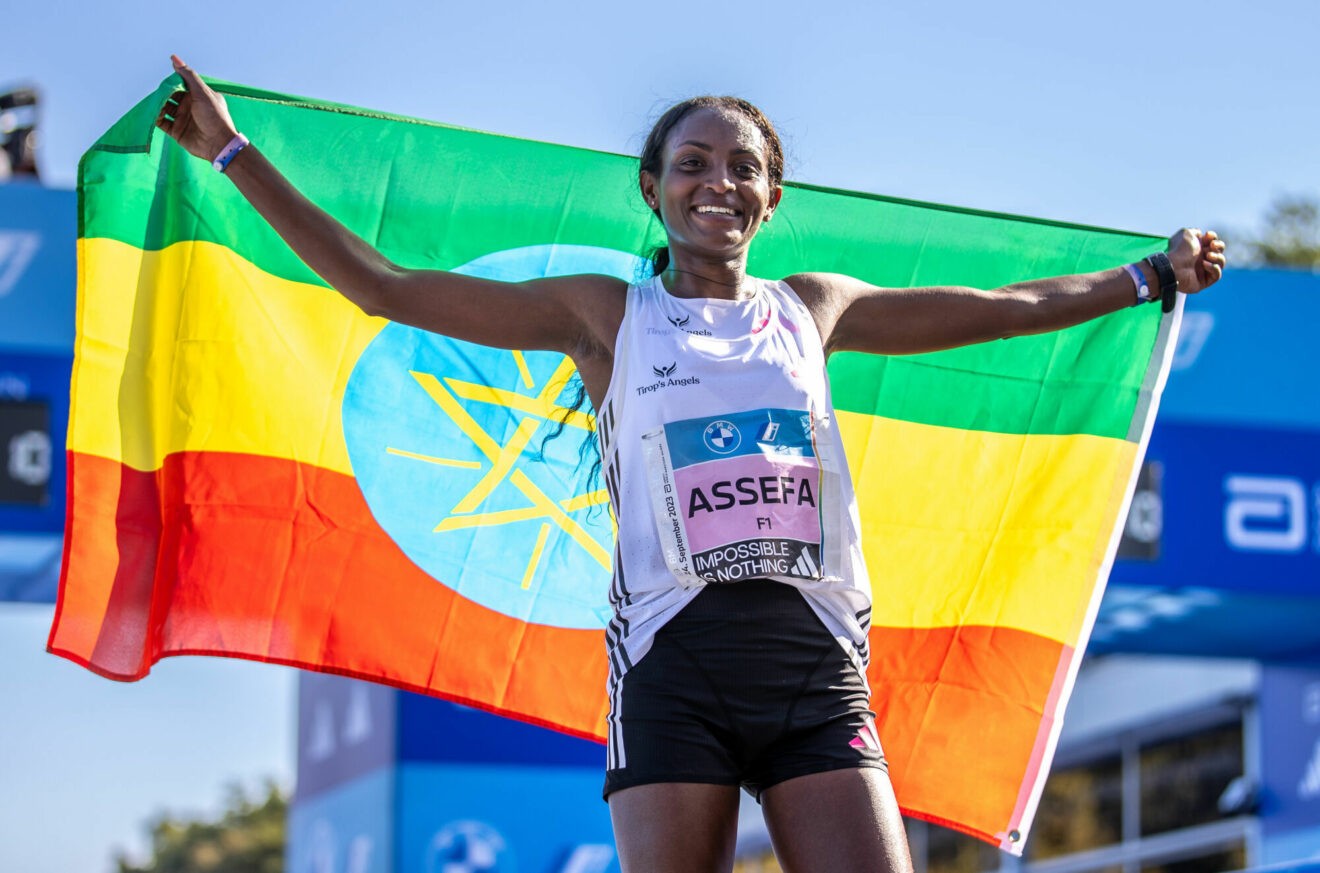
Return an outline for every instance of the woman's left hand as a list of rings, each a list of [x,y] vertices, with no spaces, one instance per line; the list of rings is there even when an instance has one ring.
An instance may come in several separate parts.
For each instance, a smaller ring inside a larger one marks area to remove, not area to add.
[[[1225,244],[1213,231],[1203,231],[1196,229],[1184,229],[1170,237],[1168,254],[1177,278],[1179,292],[1196,293],[1205,289],[1219,280],[1226,265]]]

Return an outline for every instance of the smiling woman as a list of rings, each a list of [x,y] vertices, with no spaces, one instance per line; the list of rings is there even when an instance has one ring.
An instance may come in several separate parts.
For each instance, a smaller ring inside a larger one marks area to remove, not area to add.
[[[667,234],[672,232],[655,191],[656,182],[667,163],[684,176],[693,179],[717,157],[709,140],[723,128],[731,125],[738,134],[728,157],[733,163],[729,177],[752,181],[759,179],[766,181],[765,198],[770,201],[747,209],[734,202],[719,203],[715,197],[692,208],[699,214],[709,216],[726,215],[729,229],[737,228],[737,218],[753,217],[758,224],[769,220],[782,194],[784,159],[782,144],[772,124],[758,108],[742,98],[703,96],[688,99],[669,108],[655,123],[644,144],[639,160],[643,196],[652,211],[666,226]],[[654,273],[663,273],[670,263],[669,245],[659,247],[652,257]],[[672,141],[677,153],[665,154]],[[681,122],[686,130],[673,135]]]
[[[759,110],[738,98],[696,98],[666,112],[648,138],[639,167],[639,191],[663,227],[667,242],[651,279],[633,284],[603,273],[508,282],[460,272],[406,269],[392,262],[302,195],[233,125],[223,99],[176,59],[186,89],[163,107],[157,123],[193,155],[213,162],[314,272],[364,311],[450,338],[502,349],[558,351],[572,358],[594,405],[605,483],[618,528],[610,593],[613,616],[605,633],[610,668],[606,793],[625,870],[726,871],[732,863],[740,785],[762,801],[771,835],[784,870],[909,870],[911,864],[869,701],[871,584],[862,555],[862,530],[826,369],[829,353],[849,350],[892,354],[948,348],[994,338],[1055,330],[1180,290],[1197,292],[1219,278],[1224,247],[1212,233],[1182,231],[1149,260],[1087,274],[1022,282],[992,290],[953,286],[918,289],[880,288],[841,274],[802,273],[771,281],[747,275],[749,246],[782,200],[783,154],[776,132]],[[530,383],[554,382],[520,357]],[[491,447],[491,472],[508,467]],[[449,398],[434,382],[433,400]]]

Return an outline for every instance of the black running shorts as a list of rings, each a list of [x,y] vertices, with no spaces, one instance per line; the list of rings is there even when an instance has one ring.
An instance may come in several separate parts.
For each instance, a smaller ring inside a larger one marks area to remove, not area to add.
[[[887,766],[875,733],[865,681],[795,587],[764,580],[709,585],[657,634],[649,652],[624,675],[614,734],[619,767],[607,770],[603,794],[647,783],[686,782],[741,785],[755,797],[774,784],[799,776],[839,769]]]

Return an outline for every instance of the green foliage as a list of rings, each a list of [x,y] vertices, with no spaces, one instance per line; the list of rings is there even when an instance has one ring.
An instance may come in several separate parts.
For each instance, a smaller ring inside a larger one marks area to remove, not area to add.
[[[182,820],[165,813],[153,819],[148,828],[151,838],[151,859],[140,867],[121,856],[116,859],[118,873],[283,873],[286,832],[287,799],[275,784],[266,783],[264,796],[248,797],[241,787],[233,786],[229,788],[224,812],[218,821]]]
[[[1305,195],[1283,195],[1276,198],[1267,209],[1258,234],[1247,234],[1241,241],[1240,251],[1248,262],[1265,266],[1293,267],[1320,271],[1320,199]],[[1236,241],[1229,239],[1230,245]]]

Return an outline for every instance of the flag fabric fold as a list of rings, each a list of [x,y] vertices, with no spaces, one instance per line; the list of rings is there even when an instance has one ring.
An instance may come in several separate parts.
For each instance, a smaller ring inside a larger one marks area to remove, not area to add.
[[[68,456],[69,505],[63,573],[50,650],[113,679],[137,680],[165,655],[217,654],[340,673],[432,694],[586,737],[604,737],[605,642],[613,532],[603,488],[583,447],[596,426],[589,410],[570,411],[578,382],[562,355],[483,348],[365,316],[309,271],[217,172],[185,154],[151,123],[178,80],[172,76],[100,138],[80,163],[79,293]],[[1055,333],[903,358],[834,354],[829,374],[859,503],[874,594],[870,684],[896,792],[906,813],[957,828],[1020,854],[1058,735],[1062,714],[1113,555],[1161,389],[1181,309],[1165,317],[1152,305]],[[399,264],[512,280],[590,272],[644,279],[644,253],[664,235],[636,194],[636,161],[216,83],[242,128],[299,188]],[[843,272],[888,287],[957,284],[983,287],[1128,263],[1163,245],[1154,238],[789,183],[780,209],[752,247],[751,273],[771,278],[811,270]]]

